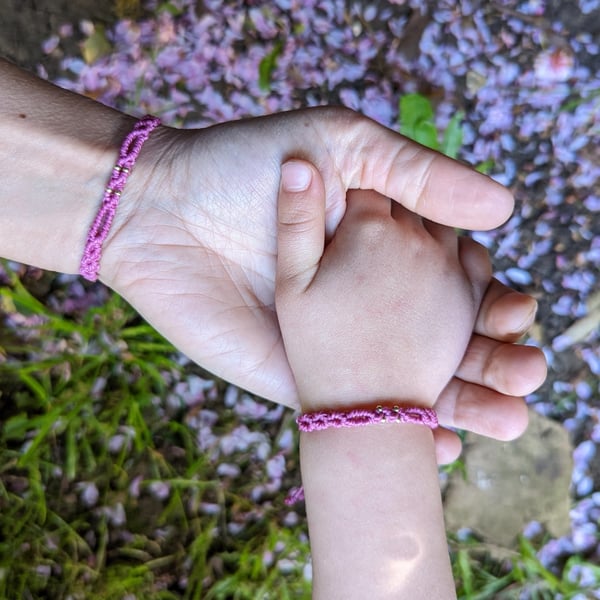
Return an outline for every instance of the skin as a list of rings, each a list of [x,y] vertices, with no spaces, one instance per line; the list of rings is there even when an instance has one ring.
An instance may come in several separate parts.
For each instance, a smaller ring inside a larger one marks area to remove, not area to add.
[[[311,183],[305,191],[289,190],[286,177],[291,169],[311,166],[297,162],[284,165],[280,195],[276,303],[287,356],[296,380],[302,411],[341,410],[385,404],[432,407],[456,371],[466,350],[483,297],[491,279],[491,266],[485,250],[467,238],[458,240],[453,230],[424,220],[374,191],[349,192],[347,211],[332,240],[325,246],[325,189],[317,171],[312,171]],[[301,434],[301,463],[313,562],[313,598],[373,598],[450,599],[455,595],[446,542],[432,431],[423,425],[385,423],[350,429],[331,429]]]
[[[315,108],[215,126],[201,130],[178,130],[159,126],[146,142],[125,189],[103,253],[99,278],[131,303],[158,330],[188,356],[214,374],[259,395],[298,409],[298,393],[284,350],[274,304],[277,245],[277,200],[282,162],[293,156],[309,159],[323,176],[326,199],[325,218],[327,235],[331,237],[345,212],[347,191],[352,188],[373,189],[433,221],[458,227],[484,229],[500,225],[511,213],[514,200],[505,188],[468,168],[424,148],[358,114],[344,108]],[[77,272],[86,237],[122,141],[136,120],[90,100],[60,89],[0,60],[0,256],[43,268],[68,273]],[[527,414],[521,397],[536,388],[545,375],[545,363],[539,351],[511,344],[530,326],[535,314],[535,301],[495,282],[487,289],[468,360],[459,365],[455,378],[440,396],[438,409],[444,425],[472,430],[501,439],[515,438],[526,428]],[[457,437],[447,431],[436,438],[439,460],[452,460],[461,449]]]

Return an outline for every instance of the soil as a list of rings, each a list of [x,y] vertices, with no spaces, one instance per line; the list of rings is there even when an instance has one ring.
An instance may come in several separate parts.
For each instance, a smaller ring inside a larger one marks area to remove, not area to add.
[[[43,64],[52,74],[53,66],[46,58],[42,50],[42,42],[56,32],[59,26],[65,23],[76,24],[84,18],[99,23],[109,24],[117,18],[114,10],[115,0],[0,0],[0,55],[29,70],[35,71],[37,64]]]

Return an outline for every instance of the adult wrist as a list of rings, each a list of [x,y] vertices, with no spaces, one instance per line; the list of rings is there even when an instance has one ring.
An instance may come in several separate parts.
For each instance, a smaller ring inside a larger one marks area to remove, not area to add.
[[[102,197],[102,191],[114,162],[114,156],[133,119],[87,98],[69,92],[33,76],[0,58],[0,80],[3,93],[0,111],[0,179],[2,183],[0,191],[0,255],[16,261],[59,272],[76,273],[90,223]]]
[[[112,226],[103,245],[102,261],[99,277],[105,284],[117,290],[126,287],[142,276],[146,270],[147,251],[151,244],[153,232],[143,229],[144,217],[156,210],[165,210],[171,214],[177,210],[170,199],[177,196],[175,189],[177,185],[175,178],[177,172],[174,166],[174,148],[173,140],[177,130],[160,124],[152,132],[143,145],[119,202]],[[185,171],[185,167],[179,163],[178,167]],[[166,203],[162,208],[157,203]],[[99,201],[103,195],[99,190]]]
[[[150,135],[160,124],[160,119],[151,115],[146,115],[138,121],[122,142],[117,159],[112,169],[110,178],[105,188],[99,209],[89,229],[79,268],[79,274],[91,281],[97,281],[104,243],[112,227],[115,214],[119,207],[119,201],[144,144]]]

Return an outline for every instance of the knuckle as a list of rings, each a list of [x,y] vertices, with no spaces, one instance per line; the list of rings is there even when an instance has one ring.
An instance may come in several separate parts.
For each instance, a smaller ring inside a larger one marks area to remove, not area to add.
[[[289,209],[280,215],[279,226],[289,233],[301,234],[309,231],[315,226],[315,216],[307,209],[297,205],[296,207]]]

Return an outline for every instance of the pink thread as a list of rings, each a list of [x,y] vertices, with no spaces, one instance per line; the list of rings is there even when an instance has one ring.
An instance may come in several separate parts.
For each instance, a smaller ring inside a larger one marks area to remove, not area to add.
[[[396,405],[391,407],[379,405],[373,409],[354,409],[347,411],[321,411],[303,414],[297,417],[296,421],[300,431],[305,432],[319,431],[331,428],[346,428],[357,427],[380,423],[408,423],[424,425],[432,429],[437,428],[439,424],[437,414],[434,409],[421,407],[403,407]],[[290,506],[304,499],[304,492],[302,487],[298,488],[292,488],[285,500],[285,504]]]
[[[291,506],[303,500],[304,500],[304,492],[302,487],[297,488],[292,488],[289,493],[284,502],[287,506]]]
[[[120,149],[117,163],[113,168],[111,176],[104,193],[101,206],[89,230],[79,270],[82,276],[91,281],[97,281],[103,244],[111,227],[119,202],[120,196],[143,145],[153,130],[162,123],[160,119],[150,115],[146,115],[137,122],[132,130],[125,138]]]
[[[396,405],[392,407],[378,406],[373,409],[354,409],[347,411],[324,411],[302,414],[296,420],[300,431],[307,432],[319,431],[330,428],[355,427],[385,422],[411,423],[424,425],[434,429],[438,426],[437,414],[434,409],[421,407],[401,407]]]

